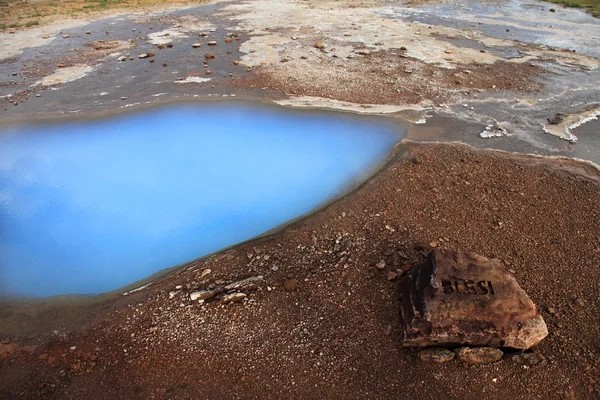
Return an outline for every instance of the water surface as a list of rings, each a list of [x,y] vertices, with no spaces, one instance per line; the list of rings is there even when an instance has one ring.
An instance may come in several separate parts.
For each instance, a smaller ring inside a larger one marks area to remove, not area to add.
[[[291,110],[237,102],[220,102],[171,105],[92,120],[68,120],[0,127],[0,296],[38,297],[68,294],[96,294],[118,289],[164,269],[195,259],[256,236],[308,212],[339,195],[367,177],[390,153],[394,144],[402,137],[397,123],[342,113]]]

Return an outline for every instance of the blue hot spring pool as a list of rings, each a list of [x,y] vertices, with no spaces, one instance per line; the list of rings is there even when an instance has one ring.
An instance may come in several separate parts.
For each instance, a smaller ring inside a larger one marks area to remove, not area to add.
[[[124,287],[167,268],[187,262],[256,236],[311,211],[365,179],[387,158],[403,134],[397,123],[343,113],[304,111],[239,102],[174,104],[94,119],[69,119],[0,126],[0,297],[40,297],[71,294],[98,294]]]

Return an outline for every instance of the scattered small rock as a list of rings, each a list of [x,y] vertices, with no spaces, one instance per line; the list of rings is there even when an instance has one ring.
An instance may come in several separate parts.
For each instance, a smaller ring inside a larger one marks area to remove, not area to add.
[[[392,281],[396,279],[398,276],[399,275],[395,272],[391,271],[389,273],[388,271],[387,277],[388,281]]]
[[[234,59],[233,64],[237,66],[238,64],[239,66],[240,62],[239,60],[235,60]]]
[[[215,41],[210,41],[206,44],[209,46],[216,46],[217,44],[217,42]]]
[[[325,49],[327,45],[325,43],[321,42],[316,42],[314,45],[315,48],[320,49]]]
[[[204,269],[201,275],[201,278],[203,278],[210,274],[212,271],[211,269],[207,268],[205,269]]]
[[[384,260],[380,260],[376,265],[376,268],[381,270],[385,268],[386,266],[386,262]]]
[[[167,42],[165,46],[168,48],[172,48],[173,46],[173,45],[170,41],[168,44]]]
[[[450,49],[444,51],[446,52],[444,53],[449,54],[454,54],[454,51]]]
[[[142,53],[138,55],[138,58],[142,59],[147,58],[149,57],[147,53]]]
[[[534,353],[528,352],[524,352],[522,353],[518,353],[511,356],[512,361],[520,365],[524,365],[531,366],[538,364],[540,361],[539,357]]]
[[[250,277],[230,284],[224,287],[224,291],[241,290],[247,290],[254,289],[258,283],[263,281],[264,277],[262,275],[258,275],[260,276]]]
[[[447,349],[443,348],[428,348],[419,352],[419,357],[421,361],[426,362],[444,363],[453,360],[455,357],[455,353]]]
[[[164,67],[167,67],[168,66],[167,62],[165,62],[161,65]]]
[[[226,295],[221,299],[221,302],[225,304],[235,302],[239,302],[246,298],[248,296],[244,293],[234,293]]]
[[[87,35],[91,34],[91,31],[86,31],[85,34],[89,34]]]
[[[199,43],[193,43],[192,46],[193,48],[197,48],[201,47],[201,44]]]
[[[205,57],[207,60],[210,59],[214,59],[215,57],[216,56],[212,53],[207,53],[206,52]]]
[[[204,300],[210,299],[215,296],[215,292],[211,290],[202,290],[198,291],[195,291],[190,294],[190,297],[191,301]]]
[[[500,360],[503,356],[503,352],[497,348],[487,347],[482,347],[474,348],[464,347],[456,350],[456,354],[458,359],[466,363],[473,364],[485,364],[494,363]]]
[[[67,38],[69,38],[69,35],[67,34],[61,36],[66,39]]]
[[[233,41],[233,39],[231,38],[225,38],[225,42],[228,43],[232,43]]]
[[[60,63],[56,65],[58,69],[59,68],[63,68],[66,66],[64,64]]]
[[[47,35],[42,36],[43,39],[49,39],[49,36]]]
[[[117,58],[117,61],[122,62],[127,60],[127,57],[123,56],[121,56]]]

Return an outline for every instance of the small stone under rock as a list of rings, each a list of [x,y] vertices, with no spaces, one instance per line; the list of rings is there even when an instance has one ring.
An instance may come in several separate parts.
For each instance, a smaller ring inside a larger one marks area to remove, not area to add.
[[[474,348],[464,347],[456,350],[456,354],[458,359],[466,363],[473,364],[487,364],[496,362],[500,360],[503,356],[503,352],[497,348],[487,347],[482,347]]]
[[[538,364],[540,362],[540,358],[534,353],[525,352],[521,353],[518,353],[511,356],[511,360],[516,363],[520,365],[524,365],[531,366]]]
[[[447,349],[443,348],[428,348],[423,350],[419,353],[419,357],[421,361],[428,362],[442,363],[453,360],[455,357],[455,353]]]

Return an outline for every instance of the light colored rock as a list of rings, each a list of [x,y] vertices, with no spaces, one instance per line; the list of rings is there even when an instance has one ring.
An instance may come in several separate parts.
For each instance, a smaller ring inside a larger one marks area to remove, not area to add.
[[[199,43],[193,43],[192,46],[193,48],[197,48],[201,47],[201,44]]]
[[[457,345],[504,347],[520,349],[528,349],[540,342],[548,333],[546,325],[535,305],[521,288],[515,279],[498,260],[490,260],[481,256],[435,249],[429,255],[426,261],[413,267],[409,275],[401,280],[400,287],[402,306],[401,310],[404,326],[404,346],[415,346],[419,347]]]
[[[482,347],[474,348],[464,347],[456,350],[456,354],[458,359],[466,363],[473,364],[487,364],[494,363],[500,360],[503,356],[503,352],[497,348],[487,347]]]
[[[380,260],[376,265],[376,268],[381,270],[385,268],[386,266],[386,262],[384,260]]]
[[[225,304],[235,302],[239,302],[244,300],[247,296],[245,293],[234,293],[226,295],[221,299],[221,302]]]
[[[195,291],[190,294],[190,299],[193,301],[202,300],[206,300],[211,298],[215,296],[215,292],[210,290],[198,290],[200,291]]]
[[[148,54],[146,53],[142,53],[138,55],[138,58],[143,59],[148,57]]]
[[[239,281],[229,284],[224,287],[224,291],[241,290],[250,290],[256,288],[257,285],[264,280],[264,276],[256,276],[254,277],[250,277],[243,280]]]

